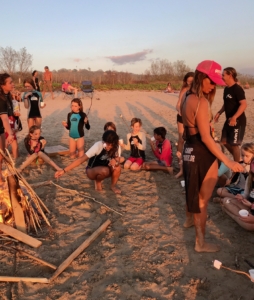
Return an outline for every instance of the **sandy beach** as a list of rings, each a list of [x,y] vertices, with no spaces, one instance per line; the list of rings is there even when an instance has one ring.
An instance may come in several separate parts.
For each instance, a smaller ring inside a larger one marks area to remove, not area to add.
[[[27,283],[8,283],[0,282],[0,299],[53,300],[53,299],[98,300],[104,299],[125,300],[208,299],[236,299],[247,300],[254,299],[254,284],[246,276],[237,274],[224,269],[218,270],[212,266],[212,261],[216,259],[222,262],[227,267],[235,269],[235,259],[237,255],[241,271],[247,272],[250,268],[243,260],[247,259],[254,264],[253,248],[254,237],[252,232],[247,232],[225,214],[218,203],[209,202],[206,240],[221,245],[221,251],[214,254],[199,254],[194,251],[195,228],[183,229],[185,214],[185,196],[179,180],[161,171],[154,172],[141,171],[136,173],[123,169],[118,184],[122,191],[121,195],[114,194],[110,189],[110,180],[103,181],[103,191],[99,193],[94,190],[94,184],[86,177],[84,164],[73,170],[56,181],[54,177],[55,170],[47,164],[29,166],[22,174],[30,184],[51,180],[64,188],[83,192],[122,214],[122,216],[102,205],[80,195],[62,190],[52,184],[34,189],[52,213],[48,217],[52,227],[45,226],[39,236],[43,244],[36,250],[20,243],[20,247],[55,265],[59,265],[87,238],[106,220],[110,219],[112,223],[104,233],[100,236],[51,284]],[[164,126],[168,131],[167,137],[174,144],[177,140],[176,114],[175,106],[179,95],[157,92],[121,91],[101,92],[95,91],[89,116],[91,130],[86,132],[86,150],[101,139],[104,124],[108,121],[116,123],[118,135],[126,141],[127,128],[120,117],[121,113],[129,123],[132,117],[142,118],[144,130],[151,136],[155,127]],[[48,93],[45,99],[46,106],[42,111],[42,135],[47,141],[47,146],[62,145],[68,147],[68,132],[61,124],[70,110],[70,99],[64,98],[61,92],[55,92],[56,97],[53,101]],[[50,278],[54,271],[49,268],[38,264],[28,258],[0,248],[1,260],[0,275]],[[247,119],[247,127],[244,141],[254,141],[254,89],[245,90],[248,107],[246,111]],[[26,111],[21,102],[23,131],[18,134],[20,157],[17,162],[18,167],[27,155],[22,141],[27,134]],[[218,89],[212,110],[215,114],[222,106],[223,89]],[[56,155],[52,159],[62,168],[71,162],[69,157]],[[221,131],[225,118],[223,114],[215,127],[216,136],[220,138]],[[89,97],[82,99],[85,113],[91,105]],[[153,160],[153,155],[148,144],[146,153],[148,160]],[[174,155],[175,174],[178,169],[177,161]],[[123,156],[128,157],[129,153],[124,151]]]

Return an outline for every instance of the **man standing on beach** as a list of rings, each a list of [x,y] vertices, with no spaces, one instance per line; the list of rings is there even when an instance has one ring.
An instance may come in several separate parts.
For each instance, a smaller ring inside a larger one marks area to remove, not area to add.
[[[50,71],[49,70],[48,66],[45,66],[44,70],[46,71],[43,74],[43,80],[44,84],[43,85],[43,90],[42,97],[43,99],[46,91],[46,86],[51,93],[52,99],[54,99],[54,98],[52,90],[52,72]]]
[[[246,117],[244,112],[247,106],[247,103],[245,97],[245,93],[241,86],[237,84],[237,73],[235,69],[231,67],[226,67],[223,71],[222,77],[226,84],[227,85],[224,91],[223,97],[224,103],[221,109],[217,113],[214,118],[214,121],[217,122],[221,114],[225,111],[226,116],[226,120],[223,127],[222,132],[221,141],[232,155],[235,161],[240,162],[240,146],[243,140],[245,131],[246,123]]]

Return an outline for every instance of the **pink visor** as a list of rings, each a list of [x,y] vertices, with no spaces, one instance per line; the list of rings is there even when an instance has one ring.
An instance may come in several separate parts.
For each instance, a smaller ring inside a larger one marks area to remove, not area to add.
[[[195,69],[207,75],[212,81],[218,85],[225,86],[225,82],[222,79],[222,74],[221,76],[222,70],[222,69],[220,65],[214,61],[209,60],[205,60],[198,64],[197,68]]]

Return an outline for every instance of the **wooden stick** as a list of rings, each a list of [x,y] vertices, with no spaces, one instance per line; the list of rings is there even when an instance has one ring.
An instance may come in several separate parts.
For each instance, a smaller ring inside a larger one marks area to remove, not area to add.
[[[72,262],[78,255],[82,252],[99,236],[111,223],[111,222],[109,219],[105,222],[85,241],[66,259],[57,269],[49,280],[50,282],[52,281],[62,273]]]
[[[0,276],[0,281],[9,282],[21,282],[21,281],[25,282],[42,283],[49,283],[49,280],[46,278],[40,278],[24,277],[20,277],[4,276]]]
[[[53,182],[50,180],[46,181],[43,182],[30,184],[31,187],[35,188],[46,185],[49,185]]]
[[[19,253],[32,259],[39,262],[44,265],[48,266],[53,269],[56,270],[57,268],[58,267],[54,265],[45,261],[30,254],[20,249],[14,247],[10,247],[2,245],[0,245],[0,247],[2,247],[6,249],[10,249],[16,251],[20,252]]]
[[[10,236],[30,246],[35,248],[39,247],[42,243],[42,242],[20,231],[10,226],[0,223],[0,230]]]

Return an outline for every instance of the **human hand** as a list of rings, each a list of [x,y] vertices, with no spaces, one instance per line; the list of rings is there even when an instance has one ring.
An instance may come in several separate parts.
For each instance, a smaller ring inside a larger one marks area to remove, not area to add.
[[[247,200],[243,198],[241,201],[242,203],[243,204],[248,207],[250,208],[252,205],[252,203]]]
[[[45,139],[40,140],[40,142],[41,142],[43,149],[46,144],[47,143]]]
[[[239,216],[239,219],[244,222],[246,223],[253,224],[254,224],[254,216],[250,214],[246,217],[243,217]]]
[[[88,118],[86,116],[84,120],[85,124],[87,124],[88,120]]]
[[[215,115],[213,120],[216,124],[218,122],[220,115],[219,111],[218,113],[215,114],[217,115]]]
[[[139,143],[137,138],[133,138],[133,144],[137,146],[138,144]]]
[[[69,126],[68,125],[66,121],[62,121],[62,125],[65,127]]]
[[[236,126],[237,125],[237,121],[235,117],[232,117],[228,119],[229,123],[228,121],[229,126]]]
[[[179,151],[178,152],[177,150],[176,155],[179,160],[182,156],[181,152]]]
[[[240,194],[238,194],[233,197],[238,200],[239,202],[243,202],[241,201],[245,198]]]
[[[242,165],[237,162],[230,160],[229,160],[224,164],[234,172],[244,172],[244,167]]]
[[[65,172],[64,170],[60,170],[56,172],[54,176],[56,178],[58,178],[62,176]]]
[[[14,136],[11,134],[9,134],[6,140],[7,145],[10,145],[14,140]]]

